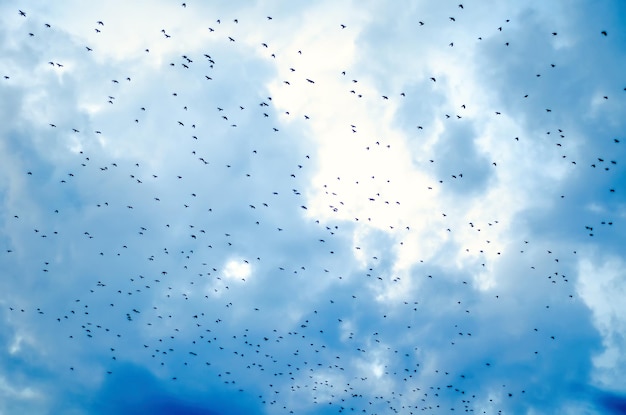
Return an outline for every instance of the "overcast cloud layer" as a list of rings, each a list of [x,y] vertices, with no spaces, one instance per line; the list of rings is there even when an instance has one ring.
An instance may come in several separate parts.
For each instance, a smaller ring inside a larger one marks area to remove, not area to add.
[[[626,142],[626,6],[620,1],[364,1],[281,2],[277,1],[58,1],[0,1],[0,414],[313,414],[350,413],[449,414],[452,410],[489,414],[626,414],[626,175],[623,167]]]

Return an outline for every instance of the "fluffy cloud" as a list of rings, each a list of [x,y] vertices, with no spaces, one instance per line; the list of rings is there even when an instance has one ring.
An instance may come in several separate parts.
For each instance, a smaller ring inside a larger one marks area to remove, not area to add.
[[[309,6],[262,2],[221,5],[148,3],[84,5],[74,1],[57,8],[36,1],[23,17],[5,4],[0,28],[2,80],[0,160],[2,330],[0,366],[3,411],[38,413],[333,413],[351,410],[371,413],[464,410],[525,413],[618,413],[623,407],[620,304],[624,207],[621,164],[624,103],[618,4],[563,6],[538,2],[512,6],[496,0],[483,4],[449,4],[321,2]]]

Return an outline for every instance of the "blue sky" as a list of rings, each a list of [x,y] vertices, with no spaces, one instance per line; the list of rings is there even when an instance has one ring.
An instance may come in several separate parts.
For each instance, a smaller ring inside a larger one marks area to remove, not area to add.
[[[462,1],[321,1],[305,3],[263,0],[218,2],[168,1],[47,2],[0,2],[0,414],[214,414],[449,413],[453,410],[490,414],[618,414],[626,412],[626,286],[624,157],[626,141],[625,6],[619,1]]]

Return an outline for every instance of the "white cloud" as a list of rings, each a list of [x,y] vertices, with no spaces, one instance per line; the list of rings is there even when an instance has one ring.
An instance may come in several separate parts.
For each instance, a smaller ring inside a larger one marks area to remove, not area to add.
[[[250,264],[240,259],[229,259],[225,264],[223,273],[225,277],[235,280],[244,280],[250,276],[252,271],[252,268]]]
[[[182,399],[211,390],[267,413],[317,413],[327,402],[379,413],[430,407],[536,413],[546,405],[575,413],[572,402],[593,412],[593,405],[553,386],[564,378],[586,385],[589,361],[596,387],[617,389],[623,360],[622,254],[621,145],[621,75],[609,68],[619,68],[620,47],[599,33],[615,13],[599,13],[584,1],[575,9],[536,1],[519,6],[496,0],[477,4],[396,2],[281,4],[271,1],[213,4],[142,2],[95,3],[87,8],[77,1],[58,7],[35,1],[24,18],[5,4],[0,22],[2,77],[0,164],[0,267],[5,271],[0,286],[12,330],[0,338],[7,353],[1,360],[3,379],[24,379],[1,389],[16,412],[35,412],[40,406],[21,407],[20,397],[47,396],[40,412],[88,411],[99,388],[105,394],[130,365],[156,378],[153,388],[161,397],[171,393]],[[611,170],[588,167],[600,156]],[[594,349],[595,330],[602,336],[602,352]],[[583,226],[594,226],[593,240]]]
[[[593,377],[598,386],[619,391],[625,391],[620,385],[624,385],[626,381],[624,377],[626,365],[626,359],[622,352],[626,346],[626,340],[623,335],[626,331],[626,305],[623,300],[626,295],[626,289],[622,282],[625,276],[626,264],[621,257],[598,256],[581,258],[578,265],[578,280],[577,289],[579,294],[592,313],[594,325],[602,337],[602,352],[593,356],[594,369]]]

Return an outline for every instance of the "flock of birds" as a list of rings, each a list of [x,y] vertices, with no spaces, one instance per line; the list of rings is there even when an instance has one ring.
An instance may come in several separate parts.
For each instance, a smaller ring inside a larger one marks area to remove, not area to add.
[[[13,320],[26,319],[35,313],[48,334],[75,355],[62,358],[63,369],[82,380],[99,372],[110,383],[119,375],[120,360],[138,362],[161,378],[172,382],[207,383],[251,397],[269,413],[307,413],[323,406],[339,413],[446,413],[453,411],[504,413],[512,401],[522,402],[538,387],[524,370],[514,384],[504,384],[511,358],[531,369],[559,349],[559,334],[566,333],[551,314],[580,304],[566,264],[576,261],[576,252],[522,239],[508,250],[492,241],[502,225],[501,219],[473,220],[460,229],[451,212],[434,212],[421,220],[440,225],[437,236],[468,232],[476,243],[458,250],[476,259],[468,275],[478,275],[493,267],[492,261],[509,261],[528,268],[529,290],[550,291],[549,302],[521,304],[520,311],[535,316],[534,325],[495,337],[513,350],[476,350],[474,344],[489,331],[477,322],[497,321],[501,312],[510,317],[500,303],[511,300],[512,290],[476,292],[477,279],[446,278],[438,267],[421,260],[405,277],[389,272],[390,251],[412,237],[415,218],[396,217],[396,210],[410,202],[388,189],[397,178],[336,176],[320,190],[328,204],[322,216],[307,203],[308,187],[319,162],[314,144],[294,142],[292,124],[307,126],[316,119],[313,112],[284,111],[276,107],[274,99],[251,88],[246,95],[225,97],[219,87],[233,82],[233,58],[243,46],[234,32],[241,18],[215,20],[206,30],[216,51],[185,53],[155,70],[165,81],[150,87],[159,98],[128,109],[134,93],[141,97],[142,72],[118,73],[98,86],[100,111],[116,118],[115,125],[96,125],[94,121],[75,121],[59,113],[46,121],[46,128],[30,130],[74,148],[58,158],[70,161],[71,168],[61,172],[55,165],[26,165],[22,178],[42,209],[10,212],[11,222],[6,227],[13,235],[30,232],[6,244],[1,261],[7,267],[25,260],[36,277],[32,290],[66,287],[62,305],[54,298],[33,308],[16,300],[6,306]],[[598,137],[615,149],[587,161],[570,155],[566,127],[552,125],[544,132],[555,148],[555,157],[573,169],[593,169],[609,175],[619,168],[620,137]],[[420,191],[425,199],[471,177],[471,172],[436,170],[439,161],[435,155],[421,166],[433,179]],[[370,96],[365,82],[340,69],[335,76],[353,99],[389,102],[410,99],[408,90]],[[168,136],[168,146],[153,148],[157,163],[141,154],[111,154],[108,145],[130,148],[115,136],[137,137],[138,145],[150,150],[148,133]],[[384,228],[392,243],[372,255],[366,246],[354,245],[351,234],[359,227]],[[63,30],[24,9],[14,17],[33,21],[24,37],[34,43]],[[280,87],[317,88],[320,83],[307,68],[293,65]],[[394,143],[369,136],[357,144],[370,159],[393,157]],[[269,43],[259,43],[257,53],[276,63],[286,53],[294,63],[306,50],[273,51]],[[350,210],[348,193],[363,194],[365,215],[348,222],[339,214]],[[376,302],[377,293],[398,292],[411,285],[420,288],[384,307]],[[34,63],[36,70],[63,71],[80,63],[54,59]],[[468,102],[453,112],[439,114],[442,122],[467,120]],[[601,227],[613,226],[615,217],[587,224],[580,231],[593,238]],[[455,24],[466,9],[461,3],[445,22],[418,21],[415,26]],[[505,48],[513,49],[505,21],[493,29]],[[345,122],[345,141],[368,134],[351,122]],[[95,60],[100,52],[94,45],[83,45],[79,59]],[[108,21],[96,20],[91,36],[107,37]],[[416,121],[413,133],[419,139],[429,133],[428,120]],[[176,42],[181,33],[162,29],[160,42]],[[442,351],[449,361],[430,361],[428,351]],[[5,86],[16,80],[20,67],[4,74]],[[511,136],[511,148],[534,138]],[[500,389],[480,390],[477,377]],[[268,15],[254,24],[272,26],[276,19]],[[507,336],[517,337],[526,348],[508,345]],[[502,160],[486,160],[489,169],[500,169]],[[338,33],[349,33],[350,24],[336,23]],[[364,254],[366,266],[359,270],[354,260]],[[172,91],[167,82],[184,86],[183,79],[191,86]],[[202,109],[194,104],[198,95],[206,92]],[[146,45],[141,56],[149,56],[157,46]],[[598,43],[609,35],[605,30],[597,30]],[[555,63],[547,61],[546,71],[560,69]],[[435,73],[423,81],[442,83]],[[519,101],[531,101],[532,92],[519,96]],[[562,110],[555,108],[540,108],[548,115]],[[457,48],[459,42],[449,41],[441,47]],[[604,193],[620,192],[612,183]],[[186,13],[193,13],[191,5],[181,3]],[[75,264],[74,255],[90,265]],[[558,37],[558,32],[547,32],[545,38]],[[608,91],[604,100],[621,91]],[[247,137],[254,130],[261,139]],[[414,340],[427,336],[424,345]]]

